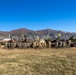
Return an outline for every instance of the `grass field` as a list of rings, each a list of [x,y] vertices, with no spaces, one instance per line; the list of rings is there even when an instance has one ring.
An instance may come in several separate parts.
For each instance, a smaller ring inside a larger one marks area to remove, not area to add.
[[[76,75],[76,48],[65,48],[63,49],[36,49],[38,50],[32,49],[21,49],[23,50],[19,49],[10,50],[6,49],[0,49],[0,75]]]

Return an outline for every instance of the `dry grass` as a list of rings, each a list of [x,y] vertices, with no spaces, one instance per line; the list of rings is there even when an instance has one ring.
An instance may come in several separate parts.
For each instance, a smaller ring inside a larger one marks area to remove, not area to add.
[[[21,49],[23,50],[19,49],[10,50],[6,49],[0,49],[0,75],[76,75],[76,48],[66,48],[64,49],[36,49],[38,50],[32,49]]]

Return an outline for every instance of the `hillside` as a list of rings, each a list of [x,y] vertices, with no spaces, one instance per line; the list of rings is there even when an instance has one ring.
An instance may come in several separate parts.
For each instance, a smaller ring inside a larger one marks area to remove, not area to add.
[[[68,38],[72,36],[75,36],[76,38],[76,33],[72,32],[74,33],[61,31],[51,29],[47,29],[35,31],[24,28],[20,28],[20,29],[13,30],[8,32],[0,31],[0,39],[5,38],[3,37],[8,37],[8,36],[10,33],[12,37],[20,37],[22,34],[26,34],[28,36],[26,37],[34,38],[32,37],[39,35],[37,36],[43,37],[41,36],[47,37],[45,36],[49,34],[51,38],[52,36],[52,38],[57,37],[58,32],[59,33],[61,33],[62,37],[62,38],[66,38],[64,37]]]

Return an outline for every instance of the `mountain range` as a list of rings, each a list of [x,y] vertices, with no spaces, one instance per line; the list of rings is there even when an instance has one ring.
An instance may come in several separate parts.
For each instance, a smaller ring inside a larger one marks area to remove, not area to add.
[[[17,38],[21,36],[23,34],[27,35],[28,38],[31,38],[35,36],[39,36],[44,38],[45,37],[48,35],[53,38],[58,36],[59,32],[60,33],[62,38],[66,38],[64,37],[68,38],[72,36],[76,37],[76,33],[74,32],[67,32],[59,30],[48,29],[38,30],[37,31],[31,30],[25,28],[22,28],[18,29],[10,31],[6,32],[8,31],[0,31],[0,39],[5,38],[3,37],[8,37],[9,34],[13,37]]]

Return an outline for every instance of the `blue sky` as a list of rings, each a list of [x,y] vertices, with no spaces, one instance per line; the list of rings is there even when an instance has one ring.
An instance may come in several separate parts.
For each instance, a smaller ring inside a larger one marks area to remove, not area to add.
[[[37,30],[51,28],[51,29],[62,30],[67,31],[76,32],[76,0],[0,0],[0,31],[9,31],[14,29],[23,28],[27,28],[33,30]]]

